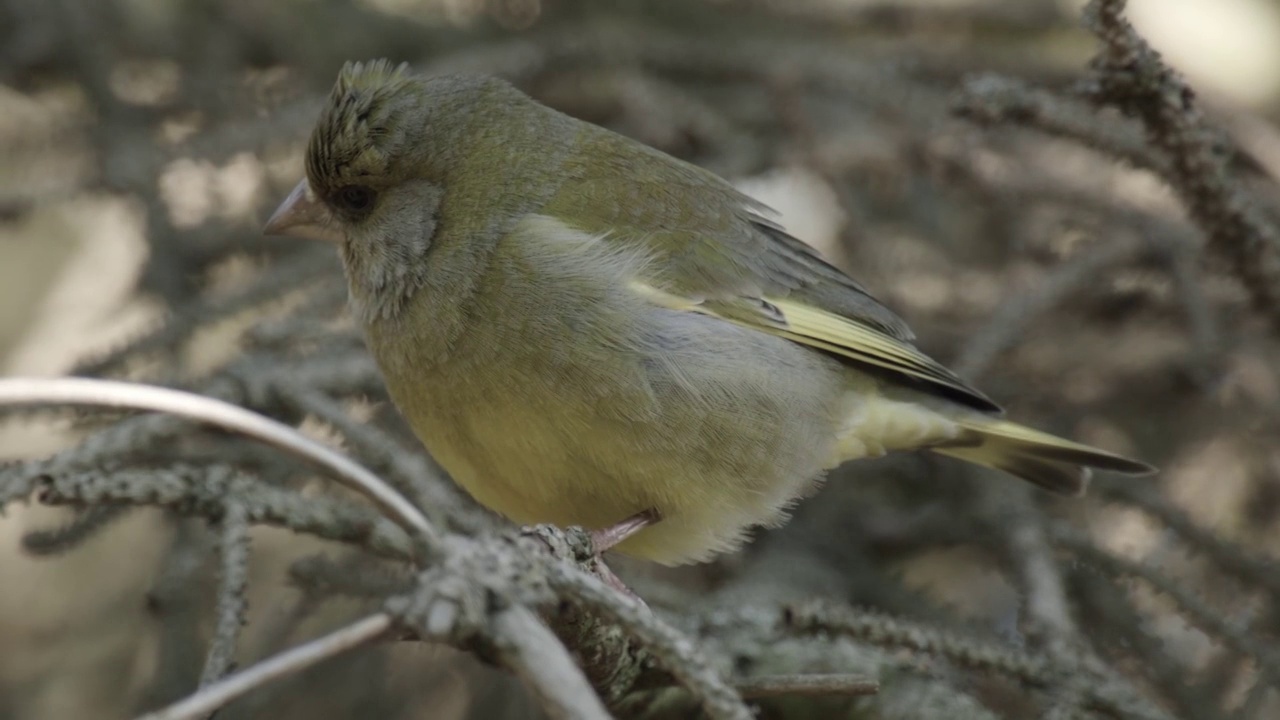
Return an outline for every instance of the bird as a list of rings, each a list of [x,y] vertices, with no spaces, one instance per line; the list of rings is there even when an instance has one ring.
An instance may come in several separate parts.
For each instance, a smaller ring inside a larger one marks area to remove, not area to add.
[[[589,530],[599,552],[606,549],[667,565],[701,562],[738,548],[757,527],[773,527],[837,465],[900,451],[928,451],[1003,471],[1054,493],[1082,495],[1093,468],[1138,476],[1155,471],[1151,465],[1008,421],[990,398],[917,348],[909,326],[861,285],[775,221],[770,210],[713,173],[629,138],[554,110],[494,76],[415,75],[407,65],[380,60],[344,64],[306,144],[304,177],[270,218],[264,232],[334,242],[342,258],[351,307],[395,405],[430,454],[476,501],[517,523],[575,526]]]

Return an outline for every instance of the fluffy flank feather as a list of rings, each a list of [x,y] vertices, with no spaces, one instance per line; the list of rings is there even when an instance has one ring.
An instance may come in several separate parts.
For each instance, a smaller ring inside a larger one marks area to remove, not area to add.
[[[1144,475],[1154,472],[1154,468],[1146,464],[1048,434],[1011,422],[993,418],[975,418],[956,420],[963,430],[956,439],[930,448],[935,452],[1007,472],[1053,492],[1077,496],[1085,493],[1090,475],[1089,468],[1098,468],[1131,475]]]

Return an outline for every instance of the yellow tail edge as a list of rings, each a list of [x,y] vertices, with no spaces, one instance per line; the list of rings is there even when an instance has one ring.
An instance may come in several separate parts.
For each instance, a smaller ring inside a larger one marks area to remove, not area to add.
[[[1006,472],[1052,492],[1079,497],[1086,491],[1093,468],[1131,475],[1148,475],[1157,470],[1151,465],[994,417],[956,420],[963,430],[958,438],[930,448],[934,452]]]

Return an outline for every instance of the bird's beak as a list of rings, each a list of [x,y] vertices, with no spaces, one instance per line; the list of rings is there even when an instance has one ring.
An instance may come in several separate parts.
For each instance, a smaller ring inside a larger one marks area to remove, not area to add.
[[[334,242],[342,242],[344,238],[327,209],[313,193],[305,177],[290,193],[268,220],[263,230],[264,234],[285,236]]]

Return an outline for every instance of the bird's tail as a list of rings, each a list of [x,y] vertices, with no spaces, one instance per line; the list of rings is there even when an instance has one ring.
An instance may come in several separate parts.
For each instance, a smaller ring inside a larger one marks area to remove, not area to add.
[[[974,417],[956,420],[963,429],[958,437],[930,448],[935,452],[1009,473],[1050,491],[1070,495],[1081,495],[1086,491],[1091,467],[1133,475],[1142,475],[1154,472],[1155,468],[1144,463],[1045,433],[1011,422],[994,418]]]

